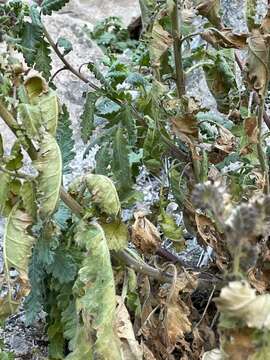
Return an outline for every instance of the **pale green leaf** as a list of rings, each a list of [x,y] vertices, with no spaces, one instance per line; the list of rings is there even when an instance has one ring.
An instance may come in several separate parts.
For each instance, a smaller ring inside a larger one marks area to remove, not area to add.
[[[1,183],[0,190],[0,215],[3,216],[5,211],[6,205],[7,199],[8,201],[9,186],[11,179],[10,180],[10,175],[6,173],[4,173],[0,171],[0,185]]]
[[[3,254],[5,269],[7,272],[11,267],[18,271],[19,275],[23,282],[28,282],[28,267],[29,259],[32,254],[32,248],[35,241],[35,238],[28,233],[28,229],[32,224],[32,218],[26,213],[20,210],[16,205],[12,210],[8,217],[7,222],[5,229],[3,245]]]
[[[116,222],[102,224],[102,227],[105,233],[106,238],[108,243],[108,246],[110,250],[115,250],[117,251],[122,250],[127,247],[128,243],[128,238],[129,234],[127,226],[123,223],[115,221]]]
[[[109,215],[116,216],[120,213],[120,203],[118,195],[114,185],[112,181],[106,176],[93,174],[86,175],[86,184],[88,188],[92,195],[93,200],[102,211]]]
[[[85,144],[90,138],[94,129],[94,119],[95,103],[97,99],[97,95],[96,94],[92,92],[88,92],[86,96],[83,112],[80,119],[81,119],[80,128],[81,126],[81,134],[82,140],[83,140]]]
[[[18,109],[20,116],[22,122],[26,130],[29,137],[39,137],[42,127],[53,135],[55,135],[57,127],[59,114],[59,103],[56,94],[53,90],[49,89],[45,81],[42,77],[37,76],[33,76],[26,80],[25,85],[29,100],[30,104],[20,104]]]
[[[85,248],[87,253],[78,274],[78,278],[74,286],[74,291],[77,295],[77,313],[81,312],[84,322],[84,326],[87,331],[87,335],[93,339],[93,359],[97,358],[101,360],[121,360],[122,358],[120,351],[120,342],[114,330],[116,302],[114,278],[111,263],[110,255],[107,243],[103,229],[97,224],[89,224],[82,220],[77,227],[75,239],[79,246]]]
[[[37,180],[38,186],[38,191],[37,198],[40,207],[39,210],[40,215],[43,219],[49,216],[55,211],[58,203],[61,184],[62,178],[62,162],[61,153],[57,143],[53,136],[48,133],[45,133],[38,153],[38,158],[33,162],[34,166],[39,173]]]
[[[68,39],[64,37],[60,37],[59,39],[58,37],[57,43],[58,47],[60,47],[64,49],[63,54],[63,55],[67,55],[69,52],[73,50],[73,48],[72,44]]]
[[[37,210],[36,191],[34,183],[30,181],[25,181],[22,185],[20,190],[20,194],[23,202],[23,205],[27,213],[34,219],[36,218]]]

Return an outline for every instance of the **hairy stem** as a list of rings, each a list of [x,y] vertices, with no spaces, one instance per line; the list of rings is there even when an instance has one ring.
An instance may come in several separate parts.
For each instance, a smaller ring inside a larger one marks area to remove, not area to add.
[[[181,98],[185,93],[185,81],[182,60],[181,37],[180,22],[181,18],[181,14],[178,8],[178,0],[175,0],[174,7],[171,15],[172,25],[172,32],[173,40],[174,54],[176,73],[176,82],[178,97]]]
[[[264,152],[262,140],[262,125],[264,110],[264,106],[265,102],[264,97],[259,104],[258,117],[258,129],[257,148],[258,156],[260,164],[265,181],[264,192],[269,195],[269,171],[265,153]]]

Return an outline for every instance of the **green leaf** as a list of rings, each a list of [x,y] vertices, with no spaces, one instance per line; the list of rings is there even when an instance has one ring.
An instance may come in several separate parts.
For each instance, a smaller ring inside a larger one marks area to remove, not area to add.
[[[85,104],[84,105],[84,109],[80,119],[81,119],[81,125],[80,123],[81,130],[81,134],[82,140],[83,140],[85,144],[90,138],[94,129],[94,119],[95,107],[95,103],[97,99],[97,94],[92,92],[88,92],[86,96]]]
[[[115,216],[119,215],[120,211],[120,203],[118,195],[114,185],[112,181],[108,177],[101,175],[90,174],[85,177],[86,184],[88,188],[92,195],[93,202],[96,203],[99,208],[108,215]]]
[[[57,143],[55,139],[49,133],[45,133],[39,150],[37,159],[33,163],[34,166],[39,173],[37,180],[38,185],[37,188],[38,188],[37,199],[39,203],[39,211],[40,217],[44,219],[52,215],[56,208],[58,203],[60,190],[62,179],[62,164],[61,153]]]
[[[119,126],[115,135],[113,146],[113,153],[112,170],[114,175],[117,182],[117,187],[121,193],[125,193],[131,189],[132,185],[131,170],[128,155],[129,151],[126,139],[124,135],[123,128]]]
[[[122,250],[127,247],[129,234],[127,226],[125,224],[118,221],[114,221],[116,222],[108,223],[103,223],[102,226],[103,229],[107,240],[109,249],[111,250],[115,250],[117,251]]]
[[[73,134],[71,126],[71,122],[67,108],[65,105],[63,105],[58,124],[57,132],[56,136],[57,142],[60,148],[62,156],[63,162],[63,174],[68,174],[72,171],[71,170],[69,166],[70,162],[74,159],[75,154],[74,149],[74,144]]]
[[[35,24],[27,22],[25,22],[22,30],[21,37],[21,42],[23,54],[26,62],[29,66],[33,65],[35,60],[36,52],[36,47],[38,44],[40,40],[42,35],[42,31],[40,27]]]
[[[37,214],[37,210],[36,191],[35,185],[33,182],[29,181],[24,181],[24,182],[21,187],[20,191],[20,195],[22,199],[23,205],[26,211],[32,218],[33,219],[35,219]]]
[[[96,161],[95,172],[97,174],[104,175],[108,175],[109,171],[109,167],[111,163],[112,157],[111,150],[110,152],[110,147],[108,142],[104,142],[99,150],[96,155],[95,160]]]
[[[32,247],[36,239],[27,232],[28,228],[32,225],[32,218],[26,213],[20,210],[16,204],[12,210],[8,217],[4,235],[3,246],[3,255],[6,273],[11,267],[17,270],[22,281],[22,282],[27,283],[28,281],[28,267],[29,259],[32,254]]]
[[[217,103],[217,109],[221,112],[226,114],[233,108],[235,108],[239,101],[239,92],[237,86],[235,75],[234,60],[234,50],[230,49],[226,49],[215,52],[217,53],[214,56],[214,61],[213,65],[204,65],[203,69],[205,73],[208,87],[215,99]]]
[[[54,262],[53,260],[52,264],[48,265],[46,269],[48,273],[52,274],[52,276],[58,280],[61,284],[68,283],[74,280],[77,273],[77,267],[71,255],[67,253],[65,248],[58,248],[55,253],[54,258]]]
[[[91,345],[92,345],[88,335],[87,330],[83,325],[78,325],[77,328],[74,340],[74,344],[72,350],[72,352],[64,359],[67,360],[83,360],[87,359],[90,360],[94,360]]]
[[[79,271],[78,278],[74,286],[74,292],[77,296],[76,302],[77,306],[77,312],[82,312],[82,318],[85,319],[84,327],[87,331],[86,336],[92,339],[93,347],[93,358],[98,358],[102,360],[121,360],[120,346],[120,342],[114,330],[115,313],[116,303],[114,278],[111,263],[110,255],[105,235],[101,227],[97,224],[88,224],[82,220],[78,225],[75,237],[75,240],[80,247],[85,248],[87,254]]]
[[[51,66],[52,60],[50,56],[51,51],[50,50],[50,46],[46,40],[43,37],[39,42],[36,47],[36,51],[35,62],[34,68],[42,74],[46,80],[49,80],[51,75],[52,65]]]
[[[66,55],[73,50],[73,48],[72,44],[68,39],[64,37],[59,37],[61,38],[58,38],[57,42],[57,46],[62,48],[64,49],[63,54],[64,55]]]
[[[0,171],[0,185],[1,183],[0,190],[0,216],[3,216],[5,213],[6,203],[8,199],[9,190],[9,186],[11,179],[10,180],[10,175],[6,173],[4,173]]]
[[[59,10],[66,5],[69,1],[70,0],[43,0],[42,4],[41,2],[42,13],[45,15],[51,15],[52,13],[52,11],[57,11]]]

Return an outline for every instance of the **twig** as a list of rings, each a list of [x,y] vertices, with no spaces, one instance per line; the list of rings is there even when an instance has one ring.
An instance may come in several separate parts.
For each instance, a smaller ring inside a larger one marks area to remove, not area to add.
[[[66,67],[69,70],[77,77],[85,83],[87,84],[95,90],[100,90],[99,87],[98,87],[82,74],[73,67],[66,59],[57,46],[54,42],[44,25],[43,26],[43,31],[46,38],[56,54]]]
[[[196,324],[193,329],[193,330],[198,327],[201,323],[205,315],[212,300],[214,293],[216,289],[216,285],[214,285],[211,293],[208,299],[208,301],[202,315],[200,319]]]
[[[53,79],[62,71],[67,70],[69,69],[65,66],[61,68],[56,71],[53,75],[49,81],[49,84],[52,83]]]
[[[172,34],[173,38],[174,56],[175,61],[176,77],[176,82],[178,97],[181,98],[185,93],[185,81],[182,60],[181,37],[180,26],[180,22],[181,14],[178,9],[178,0],[174,0],[174,7],[171,15],[172,25]]]

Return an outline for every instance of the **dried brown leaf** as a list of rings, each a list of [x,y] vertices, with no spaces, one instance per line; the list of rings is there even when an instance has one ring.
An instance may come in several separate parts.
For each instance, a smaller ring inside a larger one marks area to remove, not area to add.
[[[150,58],[153,66],[158,67],[160,66],[160,59],[162,55],[166,52],[171,45],[172,45],[173,41],[171,34],[165,30],[163,28],[157,21],[153,25],[149,47]]]
[[[260,97],[263,97],[265,94],[269,78],[268,62],[269,60],[269,47],[267,43],[268,35],[263,36],[258,30],[253,30],[252,35],[247,39],[248,45],[248,54],[245,67],[246,79],[250,88],[256,91]]]
[[[119,338],[121,342],[121,348],[124,359],[131,360],[142,360],[142,349],[135,337],[132,324],[130,318],[130,316],[121,296],[117,296],[116,321],[116,331]]]
[[[215,142],[214,147],[228,154],[230,154],[234,149],[236,144],[235,137],[229,130],[222,126],[220,127],[219,128],[219,136],[216,141],[216,144]]]
[[[150,254],[155,253],[160,246],[161,242],[160,235],[156,227],[145,217],[145,213],[141,212],[134,213],[135,222],[132,226],[132,241],[141,252],[145,254]]]
[[[235,33],[230,29],[223,29],[219,31],[215,31],[211,29],[208,29],[201,33],[201,37],[210,44],[215,47],[244,49],[247,45],[247,41],[248,35],[244,33]]]
[[[201,0],[197,6],[196,8],[198,12],[201,16],[206,17],[209,21],[211,23],[217,27],[218,28],[222,27],[221,26],[221,19],[219,14],[220,8],[220,0]]]

